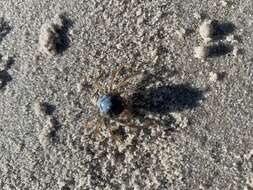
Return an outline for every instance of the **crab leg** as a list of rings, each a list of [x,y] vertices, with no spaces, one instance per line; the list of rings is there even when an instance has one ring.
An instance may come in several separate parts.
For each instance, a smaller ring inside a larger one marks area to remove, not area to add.
[[[99,78],[97,78],[95,82],[96,91],[98,91],[103,93],[106,91],[104,89],[99,82]]]
[[[115,88],[113,88],[113,91],[115,91],[121,88],[125,85],[130,82],[130,78],[131,80],[132,78],[140,75],[143,73],[139,73],[132,75],[128,77],[122,81],[118,84],[117,84]]]
[[[95,119],[96,120],[99,113],[96,112],[94,113],[89,117],[87,123],[86,121],[86,126],[84,127],[90,128],[94,126],[90,125],[92,121],[93,123]]]
[[[117,142],[117,141],[121,143],[122,143],[122,141],[118,136],[114,135],[112,129],[110,128],[108,128],[108,130],[113,140],[113,141]]]
[[[113,88],[114,81],[116,77],[117,77],[119,73],[122,69],[124,66],[120,66],[120,68],[113,70],[111,76],[111,80],[109,84],[109,92],[112,92]]]

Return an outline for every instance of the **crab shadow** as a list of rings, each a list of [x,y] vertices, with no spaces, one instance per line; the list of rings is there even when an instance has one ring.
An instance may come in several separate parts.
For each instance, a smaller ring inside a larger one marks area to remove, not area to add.
[[[166,114],[170,112],[182,111],[186,109],[192,109],[199,106],[202,100],[204,100],[204,94],[206,90],[200,90],[202,89],[192,87],[189,83],[179,84],[169,84],[163,85],[156,87],[152,87],[148,89],[145,88],[149,80],[147,79],[150,77],[145,77],[137,86],[137,88],[130,98],[130,103],[134,114],[138,115],[146,112],[158,114]]]
[[[159,74],[156,74],[152,76],[150,75],[144,76],[143,80],[137,84],[137,86],[133,94],[129,97],[128,102],[130,106],[131,110],[130,110],[134,118],[138,118],[140,122],[144,124],[143,127],[138,128],[136,136],[137,137],[143,133],[147,137],[151,137],[151,128],[148,126],[157,125],[161,126],[166,135],[171,136],[177,129],[176,118],[169,113],[174,112],[178,112],[189,109],[193,109],[199,106],[204,99],[204,95],[207,90],[203,89],[195,88],[189,83],[177,84],[170,84],[162,85],[155,87],[147,88],[150,86],[161,79]],[[126,139],[127,137],[124,127],[119,127],[115,132],[115,134],[119,134],[122,138],[122,139]],[[149,118],[148,114],[154,115],[157,119]],[[135,147],[138,144],[133,143]]]

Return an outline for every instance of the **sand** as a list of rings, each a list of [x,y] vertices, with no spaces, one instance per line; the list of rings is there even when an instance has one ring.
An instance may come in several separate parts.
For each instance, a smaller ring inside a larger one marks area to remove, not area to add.
[[[202,1],[198,0],[183,1],[175,0],[139,1],[135,0],[119,1],[106,0],[102,1],[81,1],[59,0],[42,1],[36,0],[0,0],[0,58],[0,189],[69,190],[96,189],[183,189],[253,189],[253,183],[253,73],[253,1],[219,0]],[[126,66],[119,75],[119,81],[135,73],[143,73],[143,78],[133,77],[130,84],[123,88],[127,99],[139,114],[129,119],[142,127],[132,128],[117,125],[114,121],[107,121],[107,128],[111,127],[116,135],[120,136],[122,142],[115,142],[105,127],[101,130],[101,137],[97,136],[95,130],[99,123],[94,123],[95,127],[87,128],[87,122],[97,108],[91,103],[91,97],[96,93],[95,80],[99,77],[102,86],[106,86],[111,72],[122,65]],[[221,48],[203,60],[194,57],[194,47],[200,46],[204,43],[198,29],[205,19],[211,19],[220,22],[221,33],[211,41]],[[42,27],[49,23],[52,33],[44,35],[46,41],[41,40]],[[51,26],[58,23],[53,19],[64,13],[64,21],[55,28]],[[57,42],[57,46],[51,44],[51,39]],[[230,48],[223,51],[224,44]]]

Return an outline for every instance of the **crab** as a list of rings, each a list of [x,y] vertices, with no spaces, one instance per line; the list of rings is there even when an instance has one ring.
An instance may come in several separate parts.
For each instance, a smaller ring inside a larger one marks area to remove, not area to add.
[[[136,74],[126,78],[117,84],[115,84],[115,81],[118,76],[120,72],[124,67],[123,66],[118,69],[113,70],[111,74],[111,78],[107,86],[103,87],[100,83],[98,78],[95,82],[95,94],[90,98],[92,103],[96,110],[86,123],[86,127],[91,128],[95,125],[96,136],[101,136],[101,131],[100,133],[102,127],[106,127],[108,130],[112,138],[117,141],[122,141],[113,134],[112,126],[109,126],[108,123],[114,123],[121,126],[126,127],[135,127],[133,128],[140,127],[128,121],[132,116],[132,111],[130,106],[127,100],[126,93],[124,92],[129,92],[123,88],[128,84],[133,77],[141,76],[141,73]],[[98,98],[95,98],[96,94],[99,94]]]

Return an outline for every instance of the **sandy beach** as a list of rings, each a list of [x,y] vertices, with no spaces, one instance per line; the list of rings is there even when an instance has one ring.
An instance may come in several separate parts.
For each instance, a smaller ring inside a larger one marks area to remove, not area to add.
[[[142,1],[136,0],[96,0],[92,1],[64,0],[0,0],[0,190],[7,190],[161,190],[253,190],[253,184],[253,0],[240,1],[234,0],[191,0],[187,1],[173,0]],[[106,94],[103,89],[108,88],[114,71],[121,67],[113,87],[130,77],[129,82],[116,91],[121,92],[132,112],[123,119],[104,117],[96,105],[99,97]]]

